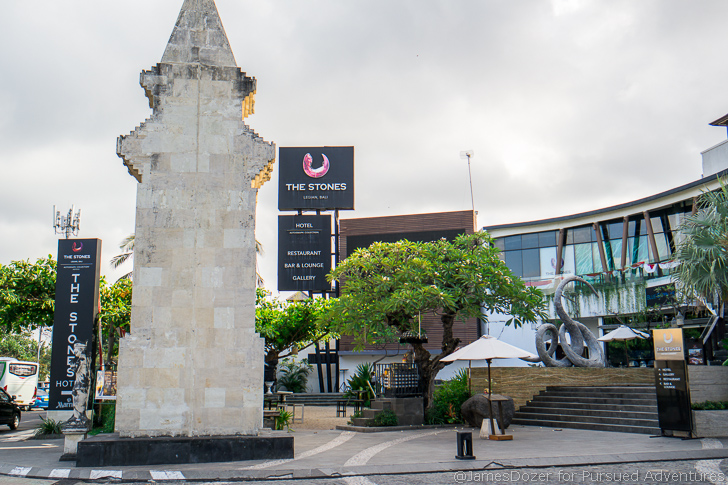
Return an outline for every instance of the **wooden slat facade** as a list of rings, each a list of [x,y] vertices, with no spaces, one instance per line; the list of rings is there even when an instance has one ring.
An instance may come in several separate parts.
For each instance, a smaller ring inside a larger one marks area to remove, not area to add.
[[[418,241],[429,241],[458,234],[474,234],[477,223],[475,212],[465,211],[351,219],[340,219],[340,259],[344,259],[351,252],[358,248],[348,244],[350,239],[353,243],[371,240],[373,236],[383,236],[377,239],[394,240],[406,239]],[[427,349],[439,353],[443,334],[440,316],[432,315],[421,315],[422,328],[428,337]],[[477,319],[472,318],[465,321],[457,320],[453,329],[455,337],[461,339],[461,345],[468,344],[479,337]],[[366,346],[364,350],[372,351],[377,349],[393,351],[410,348],[410,346],[393,343],[382,347]],[[349,351],[354,349],[353,338],[342,335],[340,342],[340,351]]]

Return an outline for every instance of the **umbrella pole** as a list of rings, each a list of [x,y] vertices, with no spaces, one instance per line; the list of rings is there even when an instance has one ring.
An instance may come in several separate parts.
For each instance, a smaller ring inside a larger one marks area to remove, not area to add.
[[[623,340],[624,344],[625,360],[625,367],[628,368],[629,366],[629,362],[627,346],[628,342],[627,340]]]
[[[488,396],[489,408],[490,432],[491,436],[497,434],[495,433],[493,417],[492,398],[491,374],[491,359],[487,359],[488,369],[489,394]]]
[[[471,366],[472,362],[473,361],[469,360],[468,379],[468,388],[469,394],[473,395],[472,394],[471,379]]]

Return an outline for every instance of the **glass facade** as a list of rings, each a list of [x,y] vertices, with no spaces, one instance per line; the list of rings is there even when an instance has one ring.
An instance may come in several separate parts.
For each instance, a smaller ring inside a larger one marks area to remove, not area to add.
[[[592,225],[564,228],[565,235],[560,274],[593,275],[604,272],[622,269],[622,260],[624,223],[623,219],[600,222],[598,226],[602,240],[604,259],[603,265],[597,234]],[[626,267],[642,262],[653,263],[666,261],[671,259],[675,249],[675,245],[680,239],[677,229],[692,209],[690,203],[680,203],[675,206],[649,213],[655,240],[656,254],[650,242],[648,227],[642,213],[630,216],[627,226],[627,238]],[[496,240],[495,244],[502,252],[502,258],[516,275],[528,280],[552,278],[556,273],[557,253],[559,231],[546,231],[508,236]]]

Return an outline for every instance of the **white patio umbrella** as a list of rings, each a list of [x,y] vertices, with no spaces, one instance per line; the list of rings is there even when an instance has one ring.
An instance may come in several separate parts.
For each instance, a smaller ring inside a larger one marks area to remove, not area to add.
[[[597,339],[599,341],[605,342],[616,341],[624,341],[635,339],[645,339],[649,336],[643,332],[633,329],[625,325],[620,325],[618,328]],[[627,345],[625,341],[624,349],[625,351],[625,361],[628,366],[628,360]]]
[[[496,338],[489,335],[484,335],[477,340],[463,347],[452,354],[442,359],[442,361],[449,362],[460,360],[469,360],[469,388],[470,386],[470,373],[472,360],[486,360],[488,366],[489,404],[491,432],[494,430],[493,420],[492,405],[490,397],[492,393],[491,378],[491,359],[521,358],[537,358],[537,356],[524,350],[501,341]]]

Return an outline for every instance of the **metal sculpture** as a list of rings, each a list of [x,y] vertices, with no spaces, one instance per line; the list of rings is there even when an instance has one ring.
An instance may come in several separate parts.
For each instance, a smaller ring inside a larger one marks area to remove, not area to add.
[[[563,291],[566,285],[574,281],[579,281],[587,285],[593,293],[598,294],[593,286],[581,277],[575,276],[569,276],[560,283],[555,293],[554,305],[557,314],[563,323],[559,329],[554,325],[549,323],[542,324],[537,330],[535,340],[538,355],[539,359],[522,359],[532,362],[542,362],[548,367],[568,367],[572,366],[597,368],[604,367],[604,360],[601,347],[595,335],[583,324],[572,319],[563,308],[562,297]],[[559,344],[565,354],[564,358],[558,359],[553,357]],[[583,357],[585,344],[589,351],[589,359]],[[568,332],[570,341],[565,338]]]

